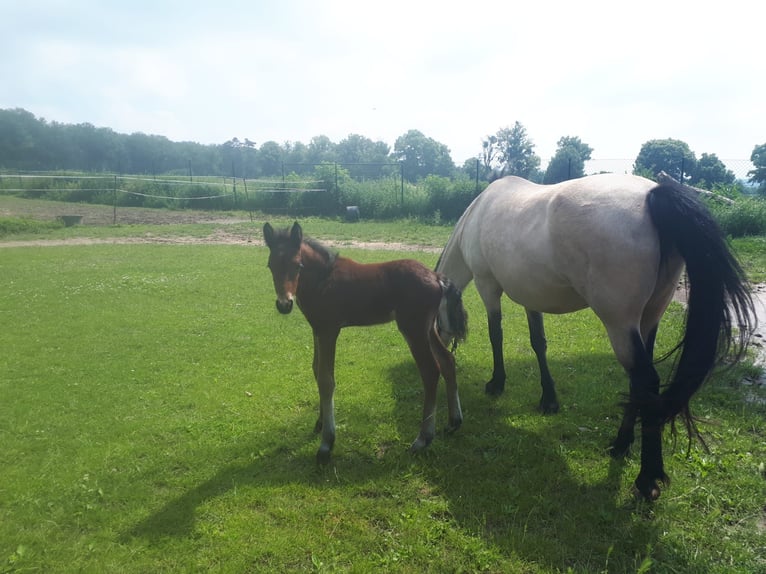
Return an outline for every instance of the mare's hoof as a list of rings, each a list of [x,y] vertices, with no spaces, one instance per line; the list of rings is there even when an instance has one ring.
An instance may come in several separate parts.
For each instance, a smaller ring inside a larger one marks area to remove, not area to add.
[[[633,490],[634,496],[644,499],[648,502],[652,502],[658,499],[661,494],[661,489],[659,483],[661,483],[665,486],[668,486],[670,482],[669,477],[663,472],[660,476],[655,479],[643,477],[640,473],[639,475],[634,483]]]
[[[331,457],[331,451],[329,447],[321,446],[317,452],[316,457],[317,463],[321,465],[326,465],[330,463]]]
[[[624,441],[617,439],[611,443],[612,444],[608,447],[608,451],[611,457],[618,460],[627,457],[630,453],[631,445],[632,441]]]
[[[558,413],[560,407],[558,402],[547,402],[541,401],[539,405],[540,412],[545,415],[549,415]]]
[[[504,381],[499,382],[492,380],[485,384],[485,393],[491,396],[498,396],[503,393],[505,384]]]

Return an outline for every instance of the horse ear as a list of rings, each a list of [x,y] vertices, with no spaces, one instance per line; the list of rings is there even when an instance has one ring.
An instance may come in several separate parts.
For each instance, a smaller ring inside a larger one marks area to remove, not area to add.
[[[270,247],[272,246],[274,235],[274,231],[272,226],[268,222],[264,224],[263,231],[264,239],[267,246]]]
[[[296,220],[293,225],[291,231],[290,237],[292,242],[295,247],[299,247],[301,245],[303,237],[302,229]]]

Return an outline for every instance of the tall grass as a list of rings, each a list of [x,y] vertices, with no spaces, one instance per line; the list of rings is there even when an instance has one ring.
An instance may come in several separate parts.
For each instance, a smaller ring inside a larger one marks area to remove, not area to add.
[[[4,248],[0,253],[0,511],[0,571],[90,572],[455,571],[522,572],[757,572],[765,569],[763,496],[766,443],[763,403],[745,401],[741,370],[716,377],[693,402],[711,451],[666,441],[666,466],[674,481],[654,506],[636,502],[629,492],[639,461],[611,462],[604,451],[619,423],[617,404],[627,385],[598,320],[588,311],[547,320],[551,368],[558,381],[562,413],[546,418],[535,412],[540,384],[522,310],[505,302],[507,363],[510,379],[505,396],[493,401],[482,393],[491,362],[483,309],[474,288],[465,293],[472,333],[457,355],[465,423],[453,436],[438,436],[426,454],[414,458],[405,450],[417,432],[422,400],[417,371],[395,326],[345,330],[339,339],[336,396],[338,438],[330,468],[315,467],[316,392],[311,373],[311,332],[299,313],[281,317],[273,307],[274,296],[264,248],[240,246],[97,245],[84,247]],[[660,331],[658,354],[672,345],[682,325],[681,308],[673,305]],[[412,255],[433,266],[437,254],[348,251],[343,253],[368,262]],[[446,424],[446,409],[441,391],[437,425]]]

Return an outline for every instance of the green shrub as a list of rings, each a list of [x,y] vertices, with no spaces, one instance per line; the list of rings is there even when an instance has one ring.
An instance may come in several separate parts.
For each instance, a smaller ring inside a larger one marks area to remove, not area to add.
[[[710,209],[724,232],[730,237],[741,237],[759,235],[766,235],[766,200],[760,198],[740,196],[730,204],[721,202],[714,199],[707,202]]]
[[[59,221],[45,221],[23,218],[18,218],[0,217],[0,237],[25,233],[39,233],[44,231],[63,227],[63,223]]]

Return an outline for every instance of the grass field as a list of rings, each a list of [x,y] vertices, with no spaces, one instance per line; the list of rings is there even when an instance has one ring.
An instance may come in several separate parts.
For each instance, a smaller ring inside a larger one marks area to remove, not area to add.
[[[629,489],[638,471],[637,456],[616,464],[604,452],[619,423],[618,402],[628,386],[598,320],[588,311],[547,319],[551,368],[558,383],[562,413],[547,417],[538,414],[539,380],[521,309],[506,303],[506,350],[509,381],[504,396],[492,400],[482,393],[491,363],[483,309],[472,287],[465,294],[471,329],[468,341],[458,350],[458,373],[465,423],[453,436],[439,434],[427,453],[414,457],[405,450],[417,433],[421,406],[421,385],[406,346],[393,325],[344,331],[339,340],[336,401],[338,434],[333,463],[326,469],[314,465],[317,392],[311,374],[311,333],[300,314],[278,315],[264,248],[245,245],[173,245],[141,244],[2,248],[0,262],[0,572],[182,572],[337,571],[462,572],[754,572],[766,570],[764,487],[766,459],[765,396],[742,380],[755,371],[746,365],[715,377],[692,402],[711,452],[666,434],[666,467],[674,482],[652,506],[635,501]],[[435,253],[344,250],[344,254],[367,261],[413,256],[433,266]],[[682,307],[672,305],[658,340],[660,350],[670,348],[681,328]],[[374,240],[392,232],[370,226],[368,235],[356,230],[345,239]],[[306,229],[327,238],[339,224],[327,222]],[[440,230],[407,241],[438,245]],[[446,405],[441,388],[437,427],[446,424]]]

